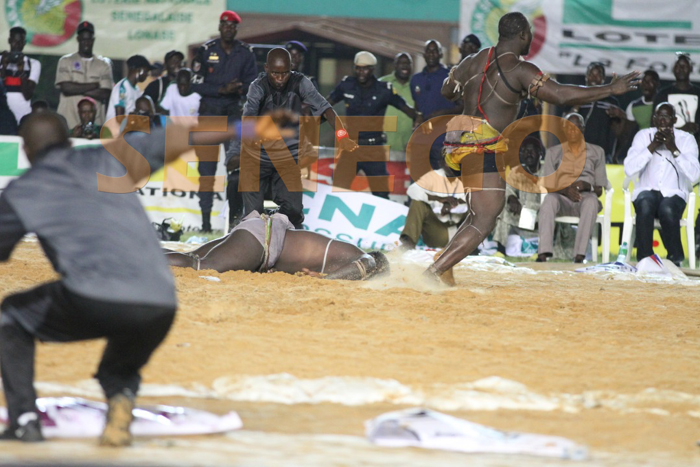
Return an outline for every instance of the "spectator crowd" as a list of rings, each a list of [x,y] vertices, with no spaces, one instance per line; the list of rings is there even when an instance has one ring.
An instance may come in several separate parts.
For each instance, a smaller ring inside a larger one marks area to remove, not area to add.
[[[309,49],[303,42],[291,41],[271,50],[263,70],[258,70],[252,47],[236,38],[242,19],[234,11],[225,11],[219,18],[218,37],[199,46],[187,67],[186,54],[175,49],[166,53],[160,69],[141,54],[128,57],[125,77],[114,84],[112,60],[93,53],[96,37],[95,26],[86,20],[77,26],[77,51],[59,58],[54,84],[60,93],[57,111],[75,138],[109,138],[123,132],[130,123],[129,115],[145,116],[154,128],[169,125],[169,117],[221,116],[233,124],[248,116],[260,116],[284,109],[300,116],[320,117],[333,129],[340,152],[335,168],[334,186],[349,189],[360,170],[368,178],[372,195],[387,199],[392,191],[387,164],[389,151],[405,159],[405,150],[416,128],[436,117],[462,114],[462,102],[445,99],[440,91],[450,72],[441,42],[432,39],[425,41],[423,69],[415,71],[412,54],[399,51],[394,58],[392,73],[376,77],[377,58],[367,50],[355,54],[353,74],[342,79],[327,97],[321,96],[316,78],[304,74],[304,58]],[[673,70],[675,81],[662,89],[657,71],[645,70],[640,85],[642,95],[623,107],[614,96],[584,105],[561,109],[567,140],[547,147],[537,131],[519,145],[520,166],[510,169],[505,206],[492,234],[499,250],[506,254],[536,253],[539,262],[564,253],[576,262],[584,261],[597,216],[602,207],[599,196],[610,187],[605,164],[624,164],[625,175],[636,180],[633,196],[637,217],[638,259],[651,255],[654,219],[658,219],[669,259],[680,264],[685,257],[680,240],[680,221],[690,193],[700,177],[697,142],[700,135],[700,88],[689,81],[694,66],[689,55],[679,52]],[[299,130],[282,141],[291,159],[274,164],[276,149],[261,149],[257,192],[239,177],[249,149],[237,139],[225,143],[231,228],[250,211],[263,209],[263,201],[270,198],[298,229],[304,220],[301,191],[288,186],[301,181],[300,170],[309,165],[305,157],[319,140]],[[443,151],[444,131],[436,124],[437,133],[443,133],[426,148],[432,170],[408,187],[409,211],[400,241],[407,250],[422,244],[443,249],[470,213],[463,185],[445,166]],[[19,26],[9,30],[9,49],[0,57],[0,135],[16,135],[26,116],[48,110],[49,104],[34,92],[41,77],[41,62],[24,54],[27,32]],[[217,163],[198,149],[200,182],[199,193],[203,232],[210,232],[214,179]],[[563,159],[586,158],[580,176],[564,189],[555,182],[538,185],[538,190],[521,190],[519,180],[555,174]],[[357,119],[341,123],[332,107],[342,102],[348,117],[395,117],[369,129]],[[608,79],[604,63],[592,61],[586,71],[586,86],[602,85]],[[481,50],[481,40],[469,33],[458,46],[463,59]],[[578,216],[577,231],[554,227],[557,216]],[[535,97],[523,103],[519,116],[542,112],[540,103]],[[571,251],[557,253],[555,243],[568,241]]]

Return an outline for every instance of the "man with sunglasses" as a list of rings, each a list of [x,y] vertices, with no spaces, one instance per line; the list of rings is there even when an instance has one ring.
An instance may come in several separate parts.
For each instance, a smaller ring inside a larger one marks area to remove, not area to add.
[[[194,72],[192,90],[202,96],[199,111],[199,116],[226,116],[230,122],[241,119],[243,101],[250,85],[257,76],[257,68],[254,53],[248,44],[235,39],[241,18],[235,11],[225,11],[220,16],[219,29],[220,37],[204,43],[195,53],[191,67]],[[200,175],[199,197],[202,214],[202,232],[211,232],[210,218],[213,201],[214,175],[216,171],[217,161],[204,161],[200,159],[198,167]]]
[[[95,100],[97,109],[95,124],[102,125],[105,121],[105,103],[109,98],[114,85],[112,77],[112,62],[108,58],[93,55],[93,47],[95,39],[95,29],[92,23],[85,21],[79,24],[77,31],[78,52],[61,57],[58,63],[55,84],[60,90],[58,113],[66,119],[69,128],[73,128],[81,122],[78,112],[78,104],[84,97],[89,97]]]

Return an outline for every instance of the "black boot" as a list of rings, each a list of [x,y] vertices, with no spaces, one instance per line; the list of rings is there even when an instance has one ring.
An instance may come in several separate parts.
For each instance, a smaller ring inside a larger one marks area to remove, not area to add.
[[[211,233],[212,231],[210,220],[211,214],[210,212],[202,212],[202,224],[201,233]]]
[[[41,429],[41,426],[38,414],[34,412],[28,412],[20,416],[18,422],[7,428],[4,432],[0,433],[0,440],[18,440],[24,442],[40,442],[44,440]]]

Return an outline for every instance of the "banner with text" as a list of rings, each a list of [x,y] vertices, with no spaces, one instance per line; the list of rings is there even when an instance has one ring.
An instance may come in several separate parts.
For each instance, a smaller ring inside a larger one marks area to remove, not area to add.
[[[304,192],[303,201],[305,217],[304,228],[336,239],[346,241],[354,244],[361,248],[377,250],[391,250],[398,240],[405,223],[408,208],[401,204],[366,193],[333,191],[333,187],[322,183],[317,183],[315,192]]]
[[[28,31],[25,53],[32,54],[64,55],[78,51],[75,36],[79,22],[88,21],[94,24],[96,39],[94,49],[95,54],[114,59],[125,59],[134,54],[142,54],[152,61],[161,60],[168,51],[175,49],[186,53],[188,45],[205,40],[218,34],[218,17],[227,8],[224,0],[6,0],[4,8],[0,8],[0,23],[8,28],[20,25]]]
[[[534,36],[528,58],[547,73],[584,74],[589,63],[595,60],[604,63],[608,69],[608,76],[613,73],[624,74],[634,70],[642,71],[651,68],[657,71],[663,79],[673,79],[672,69],[676,58],[674,52],[700,53],[700,3],[696,0],[679,0],[672,2],[657,0],[531,0],[525,1],[503,0],[461,0],[460,25],[460,37],[473,32],[479,37],[484,47],[495,45],[498,40],[498,22],[503,15],[512,11],[518,11],[524,14],[531,23]]]
[[[136,192],[152,222],[161,223],[164,219],[171,218],[180,221],[185,231],[200,229],[202,219],[197,190],[197,180],[196,163],[190,162],[197,158],[193,152],[185,154],[166,168],[167,172],[162,169],[152,174],[147,184]],[[29,163],[23,150],[21,137],[13,136],[0,136],[0,192],[11,181],[19,176],[30,167]],[[225,195],[224,191],[214,191],[211,225],[216,230],[224,230],[224,217]],[[223,162],[223,148],[221,147],[220,157],[216,174],[219,178],[214,188],[223,190],[226,171]],[[82,139],[72,139],[73,146],[95,146],[101,143]],[[188,177],[188,183],[167,183],[163,178],[178,176]]]

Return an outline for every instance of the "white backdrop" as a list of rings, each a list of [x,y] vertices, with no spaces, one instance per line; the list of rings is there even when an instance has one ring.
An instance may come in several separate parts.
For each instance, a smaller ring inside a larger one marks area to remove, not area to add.
[[[494,45],[498,38],[497,28],[500,17],[509,11],[518,11],[526,15],[533,26],[535,36],[529,58],[547,73],[583,74],[591,61],[602,61],[608,68],[608,74],[615,72],[622,74],[634,70],[655,69],[663,79],[673,79],[672,68],[675,58],[675,50],[700,54],[700,1],[690,0],[663,1],[658,0],[461,0],[460,25],[460,37],[473,32],[479,37],[484,47]],[[691,74],[691,80],[697,78]]]

